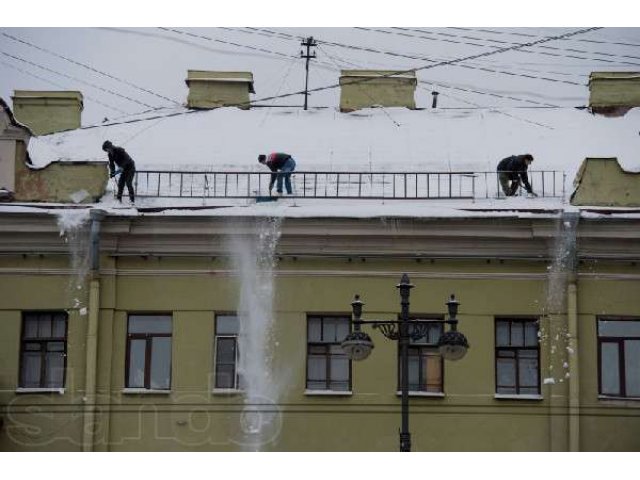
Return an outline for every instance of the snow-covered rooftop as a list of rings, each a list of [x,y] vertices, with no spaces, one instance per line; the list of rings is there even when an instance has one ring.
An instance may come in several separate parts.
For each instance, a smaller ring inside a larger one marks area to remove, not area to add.
[[[361,171],[494,171],[499,160],[513,154],[532,153],[535,158],[531,170],[560,170],[566,172],[571,183],[582,161],[588,157],[616,157],[627,171],[640,171],[640,109],[633,109],[624,117],[608,118],[590,114],[587,110],[546,108],[522,110],[430,109],[412,111],[404,108],[367,109],[343,114],[335,109],[305,110],[279,107],[242,110],[235,108],[222,108],[209,111],[191,111],[184,109],[157,111],[130,119],[139,121],[82,129],[33,138],[28,147],[34,165],[41,166],[56,160],[80,161],[105,159],[106,155],[101,149],[102,142],[107,139],[125,148],[134,159],[138,169],[211,170],[265,170],[257,161],[258,154],[277,151],[290,153],[296,160],[298,170]]]

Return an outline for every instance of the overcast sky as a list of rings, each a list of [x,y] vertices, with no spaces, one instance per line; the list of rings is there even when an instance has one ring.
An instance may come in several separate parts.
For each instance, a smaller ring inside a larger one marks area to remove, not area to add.
[[[0,28],[0,96],[11,104],[10,98],[15,89],[58,90],[80,90],[86,99],[82,122],[87,125],[159,107],[174,107],[185,103],[187,95],[185,80],[188,69],[250,71],[254,74],[256,94],[251,99],[259,103],[302,105],[303,98],[300,94],[260,103],[261,98],[297,93],[304,88],[304,60],[300,58],[301,38],[311,36],[318,40],[310,72],[310,89],[338,84],[340,69],[418,69],[419,87],[415,96],[419,107],[430,107],[434,89],[441,93],[439,103],[443,107],[492,107],[505,109],[548,107],[569,107],[585,105],[588,99],[588,76],[591,71],[613,70],[640,71],[640,28],[606,28],[503,53],[491,53],[504,48],[574,32],[582,27],[530,28],[431,28],[427,27],[301,28],[237,27],[203,28],[5,28]],[[309,105],[335,108],[339,101],[339,89],[333,88],[312,94]],[[436,66],[439,62],[484,54],[485,56],[447,66]]]

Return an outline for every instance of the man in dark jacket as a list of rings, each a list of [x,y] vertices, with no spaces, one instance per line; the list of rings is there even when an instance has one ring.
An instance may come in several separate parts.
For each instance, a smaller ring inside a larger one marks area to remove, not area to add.
[[[102,147],[103,151],[108,152],[110,176],[112,179],[117,173],[121,173],[118,181],[117,200],[121,201],[125,184],[126,184],[131,202],[134,203],[135,198],[134,193],[133,180],[136,172],[135,163],[125,150],[121,147],[115,146],[108,140],[103,143]],[[117,165],[119,172],[115,169]]]
[[[289,154],[283,153],[272,153],[268,155],[258,155],[258,162],[265,165],[272,171],[269,187],[270,194],[274,184],[277,179],[277,193],[282,195],[283,178],[288,195],[292,195],[292,188],[290,178],[292,172],[294,171],[296,164],[295,160]]]
[[[522,185],[530,195],[537,196],[533,191],[528,179],[527,170],[533,159],[532,154],[525,154],[507,157],[500,161],[497,167],[498,178],[503,191],[507,197],[516,195],[518,188]]]

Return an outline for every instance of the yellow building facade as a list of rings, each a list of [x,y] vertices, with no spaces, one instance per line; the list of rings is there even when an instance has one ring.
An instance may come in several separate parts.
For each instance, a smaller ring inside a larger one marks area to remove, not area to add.
[[[345,364],[334,342],[348,329],[354,293],[365,302],[363,319],[396,320],[400,309],[396,285],[404,272],[415,286],[411,293],[410,315],[437,323],[445,318],[446,302],[452,292],[460,302],[458,329],[467,336],[471,348],[461,361],[440,363],[429,344],[412,344],[410,415],[413,451],[634,451],[640,449],[635,347],[640,305],[637,295],[640,286],[638,220],[612,217],[605,224],[588,213],[567,217],[556,211],[538,215],[459,218],[280,219],[155,215],[117,216],[86,212],[80,227],[61,230],[65,214],[35,209],[29,212],[1,213],[0,250],[0,398],[2,421],[0,450],[397,451],[400,410],[397,345],[375,329],[363,326],[376,345],[369,359]],[[264,348],[263,390],[249,399],[238,373],[242,366],[233,322],[250,321],[242,311],[245,276],[237,261],[239,243],[256,246],[261,234],[277,231],[267,264],[259,262],[258,283],[273,289],[273,307],[253,332],[256,349]],[[626,372],[611,370],[613,357]]]

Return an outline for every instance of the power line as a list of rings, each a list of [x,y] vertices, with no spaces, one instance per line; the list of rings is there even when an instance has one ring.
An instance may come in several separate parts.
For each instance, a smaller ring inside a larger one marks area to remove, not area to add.
[[[486,67],[474,67],[470,65],[455,65],[456,67],[483,71],[491,73],[497,73],[505,75],[521,77],[529,79],[533,79],[557,83],[562,83],[575,86],[582,86],[585,84],[568,80],[552,78],[513,72],[505,70],[499,70]],[[421,38],[438,41],[442,41],[446,42],[448,40],[431,39],[426,37],[404,34],[377,29],[358,27],[354,27],[360,30],[370,31],[390,35],[395,35],[408,36],[416,38]],[[478,45],[474,44],[472,45],[485,47],[488,45]],[[469,44],[464,42],[453,42],[456,43]],[[414,57],[406,56],[409,58],[416,58]]]
[[[510,35],[523,37],[528,38],[534,38],[537,36],[535,35],[518,32],[499,31],[488,29],[479,29],[456,27],[448,27],[453,30],[473,31],[482,32],[501,35]],[[606,41],[601,40],[585,39],[571,39],[571,41],[576,42],[617,45],[621,46],[640,47],[640,44]]]
[[[268,37],[276,37],[291,40],[298,38],[294,35],[278,32],[272,30],[247,27],[245,28],[252,31],[247,31],[235,28],[224,28],[227,30],[237,31],[243,33],[252,34],[256,34]],[[371,48],[361,47],[333,42],[322,41],[323,44],[339,47],[366,51],[370,53],[380,53],[393,56],[400,55],[393,52],[388,52],[376,50]],[[544,72],[544,71],[522,68],[523,71],[533,71],[539,73],[547,73],[564,76],[579,76],[579,75],[563,72]],[[409,57],[413,58],[424,59],[417,57]],[[345,63],[354,63],[345,61]],[[508,42],[502,42],[506,44]]]
[[[436,63],[442,60],[434,60],[427,58],[390,51],[379,50],[374,48],[358,46],[335,42],[326,41],[317,39],[318,42],[327,45],[378,54],[382,54],[402,58],[406,58],[414,60],[425,61]],[[524,78],[541,80],[558,83],[564,83],[575,86],[583,86],[583,83],[580,83],[562,79],[556,79],[545,77],[517,73],[501,70],[497,70],[484,67],[476,67],[469,65],[453,65],[460,68],[483,71],[491,73],[498,73],[513,76],[519,76]],[[393,32],[389,32],[381,30],[364,28],[356,28],[360,30],[373,31],[389,34],[397,34]],[[270,30],[261,29],[262,30],[268,32]]]
[[[138,104],[142,105],[146,107],[153,108],[153,106],[113,91],[99,86],[68,75],[48,68],[34,62],[29,61],[23,58],[7,53],[1,50],[0,53],[6,56],[49,72],[87,85],[112,95],[117,96]]]
[[[396,71],[376,77],[365,77],[361,79],[355,80],[350,84],[364,83],[383,78],[390,78],[396,76],[439,67],[490,56],[531,46],[570,37],[597,30],[603,27],[590,27],[588,28],[580,29],[557,36],[547,37],[531,42],[511,46],[445,61],[433,64],[401,71]],[[112,126],[124,123],[132,123],[151,120],[159,118],[185,115],[202,112],[204,110],[187,110],[189,111],[179,112],[162,116],[156,116],[143,119],[136,119],[125,122],[115,122],[102,125],[103,126]],[[252,101],[238,103],[232,106],[249,106],[256,103],[304,94],[304,91],[297,91],[275,96],[265,97]],[[337,83],[315,88],[308,91],[315,92],[339,88],[341,84]],[[84,129],[95,128],[100,125],[96,125],[79,128]],[[210,110],[218,109],[223,107],[216,107]]]
[[[13,69],[19,72],[37,79],[61,89],[65,90],[69,90],[69,87],[61,85],[32,73],[21,69],[4,61],[0,61],[0,64],[4,65]],[[83,95],[83,97],[94,102],[112,110],[125,114],[129,114],[128,113],[120,109],[107,104],[100,101],[89,96]]]
[[[158,27],[161,30],[175,33],[214,42],[230,45],[238,48],[242,48],[261,52],[279,56],[285,58],[300,58],[298,56],[273,50],[271,50],[259,47],[222,40],[204,35],[200,35],[174,28]],[[247,34],[252,34],[253,32],[244,31],[236,28],[220,27],[222,30],[237,31]],[[319,61],[315,64],[324,66],[326,68],[333,70],[332,66],[325,62]],[[303,40],[303,37],[299,38]]]
[[[499,98],[528,103],[539,106],[560,108],[559,106],[552,104],[539,102],[532,100],[506,95],[502,95],[494,93],[484,92],[478,90],[449,87],[470,93],[493,96]],[[369,48],[324,41],[315,39],[322,44],[357,50],[363,50],[372,53],[377,53],[396,56],[402,56],[404,55],[392,52],[379,51]],[[287,37],[287,39],[296,39],[295,36],[288,34],[276,32],[271,30],[253,28],[247,27],[253,30],[260,30],[267,33],[264,35],[271,36],[277,35]],[[404,56],[416,60],[423,60],[434,61],[418,57],[408,56]],[[328,53],[323,49],[322,50],[328,57]],[[250,32],[242,32],[246,34]],[[352,65],[356,65],[350,62]],[[583,85],[575,83],[577,85]]]
[[[59,54],[8,34],[4,32],[1,32],[3,36],[49,54],[69,62],[87,69],[91,71],[107,77],[114,80],[160,98],[171,102],[178,105],[181,103],[135,84],[94,68],[90,66]]]
[[[557,51],[562,51],[619,58],[628,58],[640,60],[639,56],[613,54],[605,52],[593,52],[571,48],[562,48],[543,45],[535,48]],[[389,27],[394,30],[407,31],[415,31],[440,36],[471,39],[473,40],[505,44],[515,44],[515,42],[508,42],[484,38],[466,36],[462,36],[440,32],[428,31],[417,29],[394,27]],[[405,36],[430,40],[465,44],[485,47],[490,45],[482,44],[476,44],[451,40],[443,40],[420,36],[416,36],[407,34],[402,34]],[[620,63],[638,66],[638,63],[621,61],[622,62],[613,62],[602,59],[588,58],[573,56],[567,56],[567,58],[573,58],[611,63]],[[550,54],[546,52],[524,50],[520,50],[525,53],[540,55],[547,55],[555,57],[564,56],[557,54]]]

